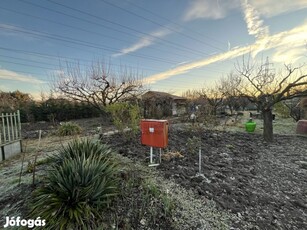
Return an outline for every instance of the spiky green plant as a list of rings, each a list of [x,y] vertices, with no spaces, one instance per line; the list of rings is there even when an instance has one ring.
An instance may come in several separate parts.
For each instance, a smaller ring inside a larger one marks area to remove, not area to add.
[[[109,159],[112,155],[112,149],[108,146],[98,141],[97,141],[86,139],[80,140],[76,139],[68,143],[68,145],[58,150],[58,153],[54,154],[49,157],[50,161],[54,162],[54,167],[61,165],[62,161],[65,159],[73,159],[77,157],[91,158],[95,158],[98,161],[104,161]]]
[[[53,229],[94,229],[99,222],[101,210],[106,207],[117,193],[118,180],[117,179],[117,167],[112,158],[101,157],[106,153],[97,151],[103,149],[98,142],[85,141],[75,141],[62,150],[62,161],[52,164],[46,178],[45,184],[34,192],[31,208],[30,216],[39,216],[46,221],[49,227]]]
[[[67,136],[80,134],[82,130],[80,126],[78,124],[71,122],[66,122],[62,124],[61,125],[58,129],[58,134],[61,136]]]

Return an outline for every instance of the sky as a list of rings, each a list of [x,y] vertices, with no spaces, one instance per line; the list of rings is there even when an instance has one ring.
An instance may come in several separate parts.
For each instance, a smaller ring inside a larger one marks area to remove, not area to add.
[[[156,0],[0,0],[0,90],[8,92],[18,90],[29,93],[38,100],[42,92],[49,92],[53,78],[60,70],[64,63],[71,63],[85,69],[90,68],[93,63],[98,61],[107,63],[111,70],[115,72],[126,68],[137,74],[146,82],[148,89],[173,93],[178,95],[187,90],[197,89],[214,84],[220,77],[225,76],[235,69],[235,64],[242,62],[243,58],[249,56],[257,62],[268,57],[272,68],[281,69],[285,63],[297,66],[307,64],[307,0]]]

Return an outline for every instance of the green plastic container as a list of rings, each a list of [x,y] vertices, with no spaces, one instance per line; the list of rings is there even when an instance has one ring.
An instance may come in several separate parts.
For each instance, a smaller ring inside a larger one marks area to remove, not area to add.
[[[256,123],[254,121],[250,120],[249,121],[245,123],[246,131],[249,132],[254,132],[254,131],[256,127]]]

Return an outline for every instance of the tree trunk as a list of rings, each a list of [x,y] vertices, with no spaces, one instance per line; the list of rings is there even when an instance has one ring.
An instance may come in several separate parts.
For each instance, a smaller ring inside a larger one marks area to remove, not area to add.
[[[264,140],[268,142],[272,142],[273,140],[273,125],[272,110],[270,109],[265,109],[267,110],[262,110],[263,116],[263,134]]]

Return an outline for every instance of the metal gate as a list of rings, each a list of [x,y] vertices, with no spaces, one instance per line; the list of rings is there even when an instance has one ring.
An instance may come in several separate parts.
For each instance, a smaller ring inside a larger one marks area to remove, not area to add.
[[[2,113],[0,117],[0,161],[2,161],[11,157],[21,152],[22,148],[21,141],[22,140],[21,135],[21,129],[20,114],[19,109],[17,112],[11,113]]]

